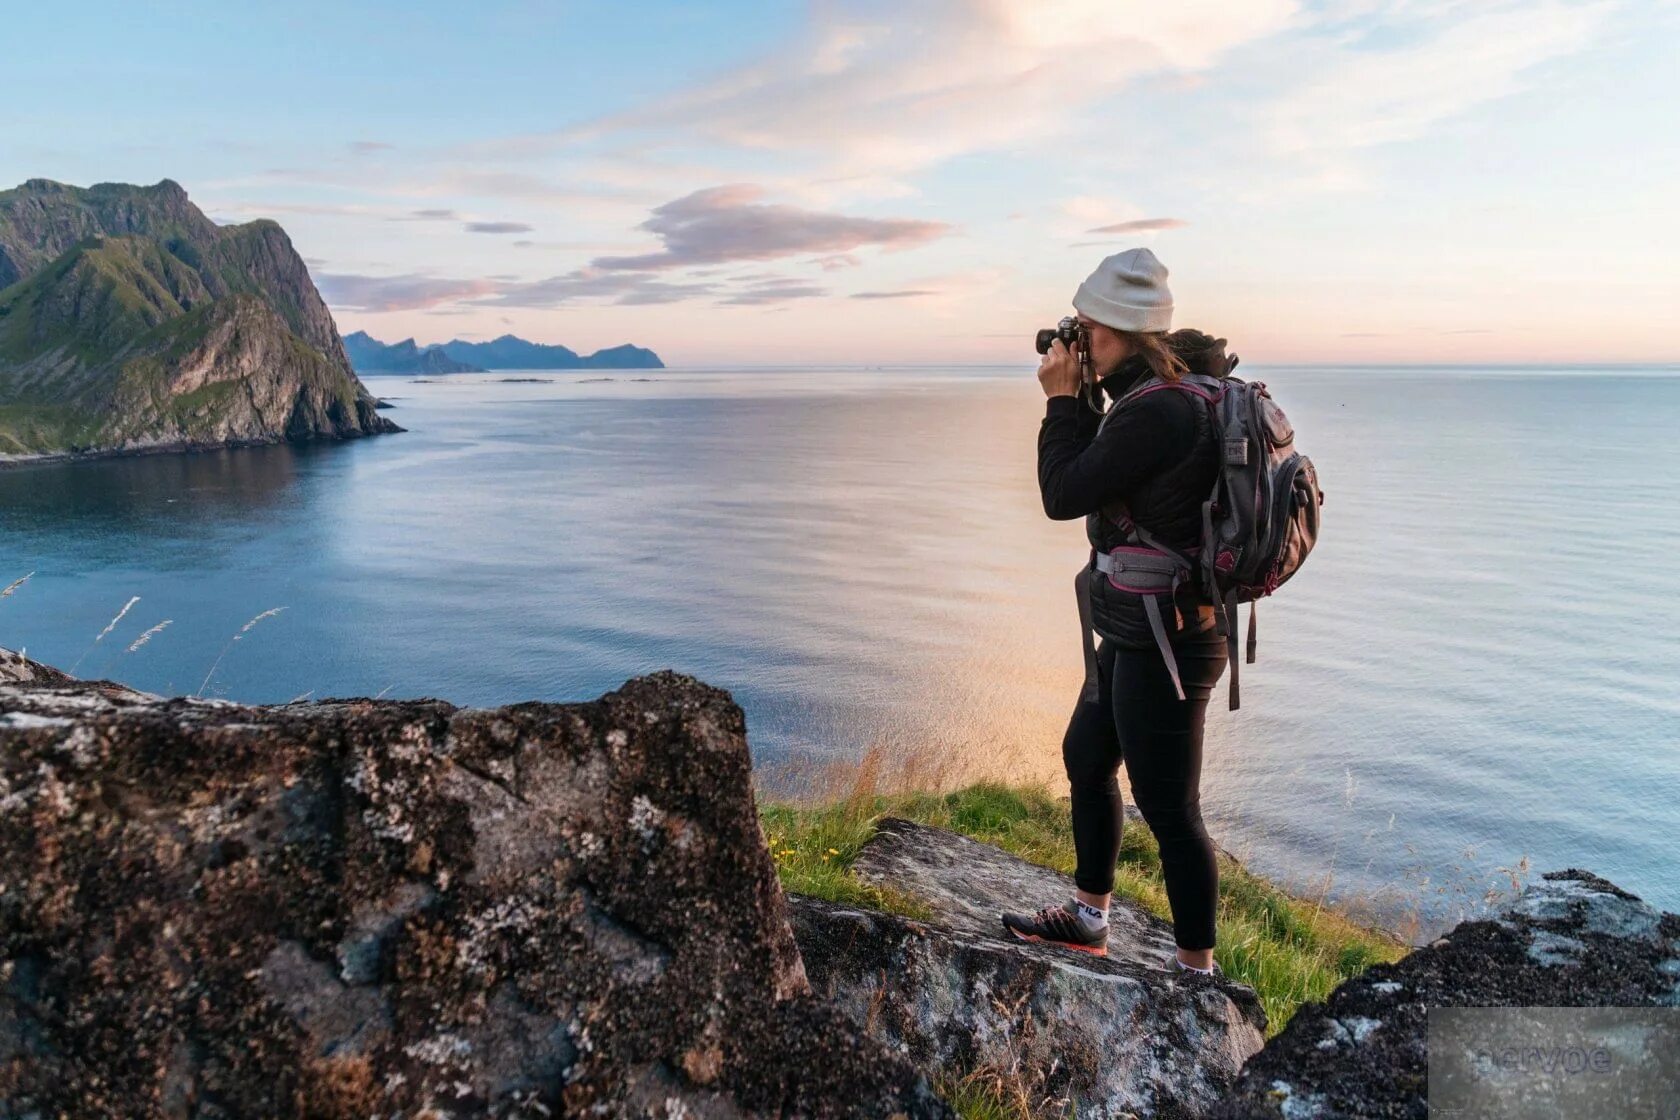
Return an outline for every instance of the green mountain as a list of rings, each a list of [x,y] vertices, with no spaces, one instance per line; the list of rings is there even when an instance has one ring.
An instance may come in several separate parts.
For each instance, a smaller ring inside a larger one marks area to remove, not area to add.
[[[172,180],[148,187],[104,183],[85,189],[38,179],[0,193],[0,459],[58,453],[139,451],[339,438],[402,430],[375,412],[375,400],[353,373],[331,316],[284,231],[270,220],[223,227],[210,221]]]

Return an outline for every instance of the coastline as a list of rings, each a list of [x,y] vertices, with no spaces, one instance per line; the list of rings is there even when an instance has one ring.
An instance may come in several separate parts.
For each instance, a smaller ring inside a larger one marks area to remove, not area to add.
[[[307,445],[339,442],[402,433],[407,430],[387,420],[388,428],[371,432],[358,431],[342,435],[320,435],[301,438],[281,436],[271,439],[239,440],[214,443],[199,443],[173,441],[129,447],[79,451],[47,452],[28,454],[0,453],[0,470],[64,463],[157,455],[188,454],[277,446],[282,444]]]

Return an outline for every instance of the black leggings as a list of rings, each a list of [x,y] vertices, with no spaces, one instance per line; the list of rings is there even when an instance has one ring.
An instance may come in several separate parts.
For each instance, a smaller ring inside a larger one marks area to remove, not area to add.
[[[1095,703],[1078,702],[1063,739],[1063,759],[1071,787],[1072,823],[1077,857],[1076,886],[1094,895],[1112,891],[1125,814],[1116,774],[1123,758],[1139,810],[1157,839],[1177,946],[1192,951],[1214,947],[1218,873],[1213,845],[1201,818],[1199,796],[1204,720],[1212,688],[1226,668],[1226,645],[1211,638],[1174,647],[1187,700],[1179,701],[1159,649],[1122,649],[1104,639],[1097,648],[1099,696]]]

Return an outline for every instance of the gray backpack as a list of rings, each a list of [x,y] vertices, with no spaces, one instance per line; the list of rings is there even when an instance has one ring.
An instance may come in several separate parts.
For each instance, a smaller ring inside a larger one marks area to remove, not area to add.
[[[1228,374],[1238,363],[1233,354],[1224,377],[1190,373],[1171,383],[1151,376],[1111,406],[1110,415],[1125,402],[1149,392],[1175,390],[1190,393],[1208,404],[1222,463],[1210,495],[1202,506],[1203,533],[1193,557],[1164,545],[1141,526],[1129,524],[1133,544],[1158,555],[1158,563],[1172,575],[1160,590],[1142,595],[1151,625],[1181,700],[1184,694],[1156,600],[1187,578],[1195,577],[1208,601],[1216,607],[1220,634],[1227,638],[1230,672],[1229,709],[1240,708],[1237,647],[1238,603],[1250,602],[1245,660],[1253,664],[1258,643],[1254,600],[1271,594],[1299,569],[1318,538],[1322,495],[1312,461],[1295,448],[1293,428],[1262,382],[1248,382]],[[1097,558],[1104,572],[1150,568],[1149,557]]]

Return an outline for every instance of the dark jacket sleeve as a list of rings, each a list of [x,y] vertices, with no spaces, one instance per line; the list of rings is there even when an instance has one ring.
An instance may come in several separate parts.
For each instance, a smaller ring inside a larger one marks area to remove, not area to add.
[[[1048,397],[1038,440],[1038,474],[1044,510],[1053,521],[1080,518],[1113,502],[1122,501],[1143,480],[1187,451],[1195,439],[1193,418],[1182,393],[1169,391],[1149,393],[1130,402],[1097,433],[1098,417],[1076,397]]]

